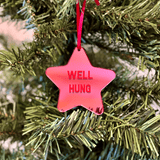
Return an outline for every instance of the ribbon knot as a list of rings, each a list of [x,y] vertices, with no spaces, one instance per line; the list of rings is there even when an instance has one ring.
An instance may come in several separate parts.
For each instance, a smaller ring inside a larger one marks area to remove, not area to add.
[[[77,47],[79,51],[81,48],[81,41],[82,29],[84,14],[86,2],[86,0],[84,0],[82,8],[81,15],[80,14],[79,0],[76,0],[76,7],[77,21]],[[96,5],[99,6],[100,4],[98,0],[95,0]]]

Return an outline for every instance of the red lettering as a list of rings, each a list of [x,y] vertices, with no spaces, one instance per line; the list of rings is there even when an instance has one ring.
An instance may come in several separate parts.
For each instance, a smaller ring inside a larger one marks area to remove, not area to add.
[[[88,83],[87,85],[83,84],[69,84],[69,93],[72,93],[70,92],[75,93],[83,93],[81,92],[86,93],[86,92],[89,93],[91,92],[91,87]]]
[[[82,79],[82,71],[78,71],[78,74],[77,79]]]
[[[93,79],[93,77],[90,77],[90,71],[88,71],[88,77],[89,79]]]
[[[75,70],[74,74],[72,70],[71,73],[68,71],[67,70],[68,74],[70,80],[73,76],[73,78],[74,80],[76,76],[76,72]]]
[[[86,92],[89,93],[91,92],[91,87],[88,83],[88,85],[86,85]]]
[[[69,93],[71,93],[71,89],[73,94],[74,92],[74,85],[73,83],[71,87],[71,84],[69,84]]]
[[[81,92],[82,94],[82,90],[85,94],[85,84],[83,85],[81,84],[80,94]]]
[[[87,73],[85,73],[85,71],[67,71],[68,72],[68,76],[70,80],[73,78],[75,80],[77,78],[77,79],[90,79],[90,80],[93,79],[93,77],[91,77],[91,75],[90,75],[90,71],[88,71],[88,76]],[[82,72],[83,72],[83,73]],[[86,75],[85,74],[86,74]]]
[[[83,79],[87,79],[87,77],[85,77],[85,71],[83,71]]]
[[[75,92],[78,93],[79,92],[79,84],[77,85],[76,83],[75,86]]]

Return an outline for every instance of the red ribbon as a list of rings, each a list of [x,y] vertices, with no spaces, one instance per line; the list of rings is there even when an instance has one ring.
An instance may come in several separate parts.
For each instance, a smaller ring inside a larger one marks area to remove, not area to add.
[[[81,41],[82,29],[84,14],[86,2],[86,0],[84,0],[82,8],[81,15],[80,14],[79,0],[76,0],[76,7],[77,21],[77,47],[79,51],[81,48]],[[97,0],[95,0],[95,2],[97,5],[98,7],[100,4],[98,0]]]

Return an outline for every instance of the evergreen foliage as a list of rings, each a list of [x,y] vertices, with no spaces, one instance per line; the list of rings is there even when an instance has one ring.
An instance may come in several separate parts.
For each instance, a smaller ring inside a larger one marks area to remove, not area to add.
[[[76,45],[77,40],[76,19],[76,0],[23,0],[15,1],[6,0],[2,3],[6,8],[6,12],[9,13],[10,7],[17,8],[20,3],[21,7],[15,16],[23,16],[27,20],[26,29],[35,29],[33,42],[24,44],[24,49],[14,48],[11,50],[0,50],[0,70],[10,69],[10,78],[6,79],[6,87],[12,89],[15,98],[14,102],[8,102],[6,96],[0,98],[0,105],[1,109],[0,116],[0,126],[1,140],[13,136],[15,141],[22,141],[25,146],[29,151],[28,155],[31,156],[31,151],[35,154],[46,160],[50,160],[54,159],[63,160],[71,159],[76,160],[90,160],[94,159],[99,160],[120,159],[146,159],[158,160],[160,152],[160,115],[150,106],[154,100],[160,107],[160,81],[159,76],[160,67],[159,63],[160,53],[160,0],[101,0],[98,8],[93,0],[87,0],[82,33],[82,44],[93,66],[115,70],[116,75],[116,79],[101,91],[104,108],[104,113],[99,116],[94,114],[82,107],[78,106],[64,113],[59,112],[57,108],[57,102],[59,93],[59,89],[46,77],[45,72],[48,67],[55,66],[66,65]],[[141,77],[138,76],[139,70],[145,71],[148,68],[148,75]],[[135,72],[121,62],[137,67]],[[150,79],[149,74],[153,69],[155,73]],[[94,48],[99,48],[98,52],[94,52]],[[80,0],[81,4],[84,1]]]

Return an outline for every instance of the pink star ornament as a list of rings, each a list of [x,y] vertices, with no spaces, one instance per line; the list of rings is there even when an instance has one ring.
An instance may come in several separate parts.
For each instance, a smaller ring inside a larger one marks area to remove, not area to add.
[[[112,81],[113,81],[116,76],[115,72],[111,70],[95,67],[92,66],[83,48],[82,47],[80,51],[79,52],[77,47],[76,47],[67,65],[54,67],[50,67],[46,70],[46,74],[49,79],[60,89],[58,103],[57,107],[60,112],[64,112],[73,108],[77,106],[82,106],[98,115],[101,115],[104,111],[101,94],[101,90],[106,86]]]

